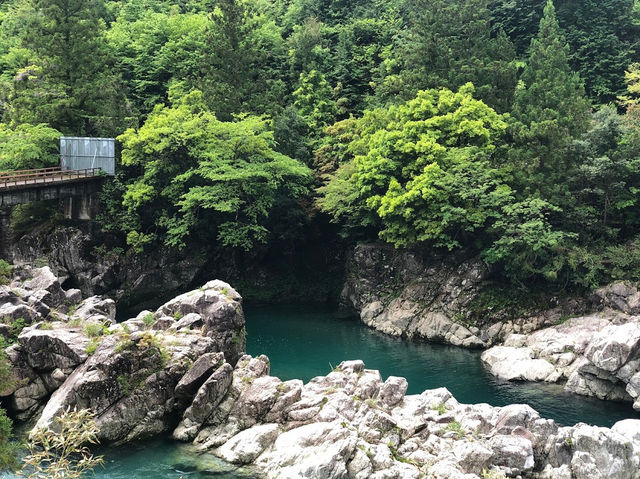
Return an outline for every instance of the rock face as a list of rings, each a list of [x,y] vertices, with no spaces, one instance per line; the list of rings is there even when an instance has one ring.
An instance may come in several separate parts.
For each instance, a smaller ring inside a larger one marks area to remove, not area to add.
[[[14,387],[0,393],[15,417],[24,421],[42,411],[35,427],[48,427],[54,418],[68,407],[89,408],[96,414],[100,440],[109,443],[121,443],[173,430],[179,418],[211,375],[221,367],[231,370],[245,346],[244,318],[240,295],[227,284],[220,281],[211,281],[197,290],[182,295],[161,306],[155,313],[146,311],[123,323],[114,324],[115,306],[112,300],[94,296],[86,299],[68,310],[66,314],[51,309],[45,322],[39,322],[23,328],[14,344],[6,350],[15,375]],[[40,286],[48,289],[35,292],[56,290],[56,298],[68,298],[57,281],[51,284],[40,281]],[[43,275],[39,269],[37,278],[49,278],[51,272],[46,268]],[[32,287],[34,280],[25,281],[25,288]],[[188,316],[194,321],[181,321]]]
[[[358,312],[362,321],[369,326],[390,335],[424,339],[466,347],[486,347],[497,343],[511,333],[527,333],[555,323],[567,312],[584,311],[585,301],[575,299],[556,301],[551,307],[517,319],[501,317],[497,312],[495,319],[472,324],[468,321],[473,303],[480,293],[488,272],[479,260],[450,257],[436,261],[420,251],[398,250],[390,246],[366,244],[356,246],[347,265],[347,276],[341,298],[344,305]]]
[[[640,316],[635,316],[608,308],[608,306],[621,306],[626,311],[632,311],[628,304],[634,304],[634,297],[639,293],[633,287],[615,288],[610,286],[596,292],[607,300],[606,308],[600,313],[568,319],[561,324],[543,329],[526,336],[514,334],[507,337],[503,346],[492,347],[482,354],[482,358],[493,374],[504,379],[553,382],[566,381],[565,388],[571,392],[603,399],[633,401],[635,410],[640,410]],[[616,295],[613,300],[607,299],[613,290],[629,292],[628,296]]]
[[[234,369],[219,366],[196,394],[209,400],[193,402],[173,436],[194,443],[202,453],[211,453],[238,466],[248,466],[261,478],[414,478],[429,477],[471,479],[484,477],[581,478],[640,479],[640,420],[624,420],[609,429],[579,424],[573,427],[558,427],[553,421],[542,419],[530,406],[514,405],[500,408],[484,404],[462,405],[444,388],[406,396],[407,383],[403,378],[391,377],[384,382],[378,371],[366,369],[362,361],[345,361],[327,376],[313,378],[306,386],[296,380],[283,382],[269,375],[269,360],[265,357],[242,356]]]
[[[75,226],[58,226],[48,231],[37,231],[27,235],[14,245],[16,261],[31,264],[45,261],[63,285],[69,284],[70,288],[78,288],[86,296],[107,294],[120,303],[137,304],[153,298],[157,298],[158,291],[169,292],[181,290],[185,285],[192,284],[206,262],[206,256],[200,251],[196,251],[187,256],[180,256],[166,250],[160,250],[151,254],[125,257],[118,247],[107,246],[118,244],[91,221]]]

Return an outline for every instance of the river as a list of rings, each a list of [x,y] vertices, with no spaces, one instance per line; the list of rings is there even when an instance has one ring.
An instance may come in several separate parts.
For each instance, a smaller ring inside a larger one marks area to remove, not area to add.
[[[380,370],[384,378],[390,375],[405,376],[409,383],[408,394],[414,394],[430,388],[447,387],[459,401],[470,403],[486,402],[498,406],[513,403],[527,403],[540,412],[543,417],[552,418],[561,424],[572,425],[580,421],[608,427],[620,419],[631,417],[640,418],[627,403],[606,402],[564,393],[562,386],[524,383],[509,383],[495,379],[484,368],[480,360],[480,352],[442,345],[406,341],[385,336],[366,327],[353,318],[341,318],[317,306],[279,307],[250,307],[246,308],[247,332],[247,352],[252,355],[267,354],[271,361],[271,374],[284,380],[298,378],[307,381],[316,375],[325,375],[343,359],[363,359],[368,368]],[[220,478],[242,477],[236,473],[224,473],[226,466],[210,457],[195,459],[188,446],[177,444],[167,438],[105,451],[105,466],[97,469],[93,477],[101,479],[166,479],[215,477]]]

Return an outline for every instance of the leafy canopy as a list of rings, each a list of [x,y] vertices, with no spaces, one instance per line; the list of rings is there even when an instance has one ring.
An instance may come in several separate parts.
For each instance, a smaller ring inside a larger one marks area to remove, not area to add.
[[[273,133],[269,131],[267,121],[260,117],[246,116],[232,122],[222,122],[207,108],[199,91],[194,91],[174,101],[171,107],[157,106],[140,129],[128,129],[119,139],[123,143],[122,164],[141,170],[141,175],[126,186],[123,203],[127,209],[128,243],[139,249],[155,239],[162,239],[166,245],[183,248],[189,235],[214,236],[222,246],[249,249],[255,244],[267,241],[270,215],[278,203],[297,198],[308,192],[310,170],[299,162],[273,150]]]

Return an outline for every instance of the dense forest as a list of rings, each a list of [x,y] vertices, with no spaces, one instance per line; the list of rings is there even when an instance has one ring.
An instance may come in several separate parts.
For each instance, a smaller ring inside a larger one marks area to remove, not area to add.
[[[555,288],[589,288],[615,278],[640,279],[640,127],[639,2],[632,0],[408,0],[104,0],[9,0],[0,6],[0,168],[4,170],[56,165],[58,135],[116,136],[121,146],[119,172],[103,191],[102,227],[121,236],[131,250],[139,253],[160,245],[183,250],[198,242],[214,243],[220,249],[250,250],[258,244],[294,237],[315,222],[334,222],[347,242],[381,240],[397,246],[466,251],[482,258],[501,280],[520,285],[545,284]]]

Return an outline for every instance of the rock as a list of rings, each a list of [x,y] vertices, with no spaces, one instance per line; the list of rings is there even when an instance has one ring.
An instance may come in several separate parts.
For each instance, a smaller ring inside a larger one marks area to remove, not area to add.
[[[190,406],[186,410],[180,423],[173,433],[173,437],[178,440],[187,441],[195,438],[199,430],[223,399],[232,382],[233,374],[233,369],[230,364],[224,363],[207,379],[197,392]]]
[[[359,312],[361,320],[367,325],[389,335],[423,339],[472,348],[482,348],[494,345],[511,333],[528,333],[556,323],[564,315],[584,312],[586,301],[578,298],[570,298],[560,301],[553,299],[549,309],[543,310],[532,309],[525,317],[512,318],[507,311],[494,310],[478,311],[478,303],[488,271],[482,261],[454,255],[444,257],[434,257],[433,252],[416,249],[399,249],[379,244],[360,244],[355,246],[347,263],[346,280],[341,295],[342,308]]]
[[[218,448],[215,452],[221,458],[231,463],[238,464],[248,464],[254,461],[267,447],[273,443],[280,433],[280,426],[276,424],[262,424],[250,428],[239,433],[226,442],[222,447]]]
[[[481,475],[484,470],[486,470],[494,454],[492,450],[481,444],[464,441],[457,441],[452,452],[456,459],[456,462],[464,472]]]
[[[353,431],[341,427],[339,423],[316,423],[304,426],[282,433],[276,440],[271,449],[259,457],[256,464],[263,472],[267,478],[278,479],[301,477],[312,479],[346,478],[348,474],[346,465],[347,461],[354,452],[357,440],[357,434]]]
[[[109,298],[103,298],[99,296],[93,296],[82,301],[72,313],[70,318],[83,321],[105,322],[110,324],[110,322],[115,320],[116,306],[114,301]]]
[[[489,445],[493,452],[493,457],[492,461],[494,465],[505,467],[518,474],[531,470],[535,466],[533,451],[533,446],[530,440],[520,436],[512,435],[497,435],[490,438]]]
[[[66,296],[58,280],[49,267],[43,267],[41,268],[35,268],[30,270],[31,279],[27,280],[22,286],[25,290],[32,292],[45,292],[48,294],[43,294],[40,300],[53,308],[63,305],[66,301]]]
[[[207,282],[202,288],[178,296],[161,306],[155,313],[156,317],[169,316],[178,319],[182,319],[187,315],[194,313],[199,315],[203,322],[203,331],[206,336],[212,338],[217,345],[218,350],[224,352],[226,360],[233,365],[244,351],[245,345],[244,315],[242,309],[240,296],[230,285],[218,280]]]
[[[619,310],[627,314],[636,314],[640,313],[640,294],[635,286],[624,282],[616,282],[601,288],[595,291],[594,296],[605,306]]]
[[[74,305],[80,303],[82,300],[82,294],[81,290],[71,288],[73,289],[70,289],[65,292],[65,296],[67,303]]]
[[[635,322],[631,322],[620,325],[610,325],[603,329],[592,341],[585,353],[585,357],[594,365],[600,369],[610,372],[615,372],[625,364],[637,353],[640,348],[640,323]]]
[[[632,442],[636,444],[637,447],[640,447],[640,419],[627,419],[616,422],[612,427],[611,430],[616,433],[617,433],[626,438]]]
[[[389,376],[382,386],[379,393],[379,398],[388,406],[394,406],[398,403],[403,400],[408,387],[408,384],[405,378]]]
[[[529,348],[518,348],[503,346],[495,346],[482,353],[481,359],[489,368],[492,374],[506,380],[541,381],[556,382],[560,376],[557,372],[555,367],[546,360],[534,358],[534,352]]]
[[[54,329],[48,330],[28,328],[19,335],[18,342],[29,365],[36,370],[51,371],[57,368],[62,369],[74,368],[85,361],[88,356],[86,352],[89,340],[83,333],[64,329]]]
[[[632,442],[609,429],[581,424],[571,428],[560,428],[558,435],[550,438],[551,450],[549,463],[554,467],[569,466],[573,477],[577,479],[591,479],[595,477],[623,479],[635,479],[639,477],[638,456],[634,455]]]
[[[176,398],[192,398],[205,381],[210,377],[215,370],[222,366],[225,356],[221,353],[206,353],[198,358],[189,369],[187,373],[181,378],[175,389]]]

